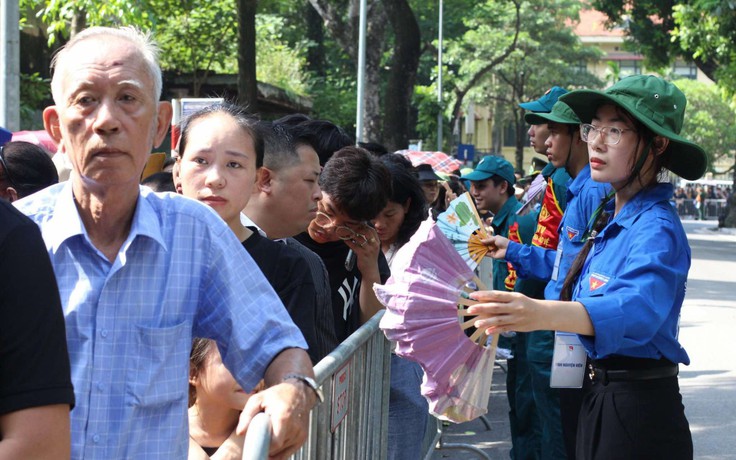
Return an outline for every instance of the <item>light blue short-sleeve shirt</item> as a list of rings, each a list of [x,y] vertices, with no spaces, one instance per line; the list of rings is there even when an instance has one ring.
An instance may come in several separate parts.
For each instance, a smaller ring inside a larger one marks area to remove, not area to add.
[[[189,355],[193,336],[216,339],[225,363],[244,389],[253,389],[274,357],[282,350],[293,347],[306,348],[306,343],[266,279],[229,228],[213,211],[200,203],[171,193],[156,194],[145,188],[141,188],[130,231],[113,264],[92,245],[73,201],[71,182],[56,185],[15,203],[17,207],[40,226],[56,274],[64,310],[76,403],[72,413],[72,459],[148,458],[187,458],[188,426],[187,418]]]

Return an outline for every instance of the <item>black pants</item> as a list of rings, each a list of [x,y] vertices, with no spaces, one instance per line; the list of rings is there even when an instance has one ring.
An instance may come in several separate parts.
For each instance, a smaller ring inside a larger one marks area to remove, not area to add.
[[[560,410],[563,438],[568,460],[585,460],[582,458],[576,458],[577,433],[580,410],[585,396],[590,392],[592,382],[587,372],[585,371],[582,388],[563,388],[559,389]]]
[[[693,456],[693,446],[688,422],[685,416],[677,376],[652,380],[604,381],[594,380],[592,387],[583,400],[578,423],[576,456],[577,460],[642,459],[692,460]]]

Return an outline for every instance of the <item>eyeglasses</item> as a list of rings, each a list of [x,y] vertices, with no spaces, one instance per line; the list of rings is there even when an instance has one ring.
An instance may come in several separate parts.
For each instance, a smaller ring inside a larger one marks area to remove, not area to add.
[[[9,182],[11,186],[17,189],[18,187],[11,174],[4,157],[3,153],[4,147],[0,145],[0,164],[2,167],[5,178]]]
[[[346,226],[336,225],[333,219],[325,213],[321,211],[317,211],[315,221],[319,226],[325,228],[334,227],[336,236],[344,241],[351,240],[362,247],[367,242],[367,238],[363,235]]]
[[[634,131],[633,129],[610,127],[596,127],[590,124],[581,124],[580,131],[581,139],[587,143],[595,141],[600,134],[604,134],[603,143],[607,145],[615,145],[619,143],[622,134],[627,131]]]

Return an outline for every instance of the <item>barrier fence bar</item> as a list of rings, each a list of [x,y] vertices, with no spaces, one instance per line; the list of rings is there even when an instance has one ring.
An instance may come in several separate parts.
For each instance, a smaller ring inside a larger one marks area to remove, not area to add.
[[[292,458],[296,460],[323,460],[327,459],[362,460],[385,459],[387,454],[388,414],[390,371],[390,345],[378,325],[384,313],[383,309],[351,335],[332,352],[314,366],[315,380],[323,389],[325,400],[311,411],[308,438],[304,445]],[[263,413],[257,424],[255,417],[248,430],[244,445],[243,459],[266,459],[270,440],[270,419]]]
[[[704,214],[706,219],[711,220],[716,220],[723,212],[727,212],[727,199],[706,199]],[[699,216],[699,211],[693,199],[676,199],[674,200],[676,208],[680,217],[686,217],[695,218]]]
[[[382,459],[386,457],[387,447],[390,358],[390,344],[378,326],[384,312],[380,311],[315,366],[315,381],[322,387],[326,400],[311,411],[310,418],[310,430],[307,442],[293,458],[297,460],[351,459]]]
[[[242,460],[267,460],[270,444],[270,435],[271,430],[270,417],[265,413],[261,412],[252,419],[245,436]]]

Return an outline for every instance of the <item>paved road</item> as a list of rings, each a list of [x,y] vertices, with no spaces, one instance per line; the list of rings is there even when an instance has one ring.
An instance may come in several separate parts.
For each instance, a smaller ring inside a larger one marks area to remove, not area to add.
[[[692,265],[689,273],[687,294],[681,317],[680,340],[690,356],[691,362],[690,366],[680,366],[680,385],[694,441],[695,457],[699,459],[736,459],[736,234],[725,234],[708,230],[715,227],[715,222],[684,221],[693,255]]]
[[[692,266],[689,274],[688,289],[681,317],[680,339],[691,359],[690,366],[681,366],[680,375],[681,390],[694,441],[695,459],[736,459],[736,231],[723,232],[713,231],[717,223],[713,221],[683,221],[692,251]],[[510,438],[507,417],[508,406],[505,395],[505,377],[501,369],[496,368],[487,416],[491,431],[478,421],[445,427],[442,438],[445,443],[464,443],[480,449],[492,460],[509,458]],[[450,449],[438,449],[432,454],[431,459],[478,459],[478,455],[466,450]]]

